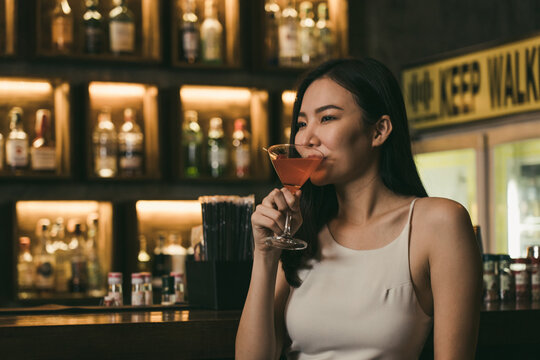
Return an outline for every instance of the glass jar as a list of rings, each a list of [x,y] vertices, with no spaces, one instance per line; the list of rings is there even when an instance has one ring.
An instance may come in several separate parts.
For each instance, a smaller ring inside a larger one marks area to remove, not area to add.
[[[118,306],[123,306],[123,295],[122,284],[123,280],[122,273],[118,272],[108,272],[108,297],[112,299],[112,304]]]
[[[526,302],[530,301],[531,297],[531,283],[529,269],[530,263],[530,259],[526,258],[517,258],[512,260],[511,269],[514,276],[515,286],[515,290],[516,302]]]
[[[510,269],[511,264],[512,260],[510,256],[506,254],[499,254],[498,257],[498,270],[499,294],[499,299],[503,302],[513,302],[515,299],[515,290],[514,277]]]
[[[142,274],[138,273],[133,273],[131,276],[132,291],[131,292],[131,306],[141,306],[145,305],[144,280]]]
[[[531,258],[530,261],[531,286],[531,298],[533,302],[540,302],[540,259],[535,258]]]
[[[499,298],[498,281],[496,273],[496,267],[498,256],[491,254],[485,254],[482,256],[483,262],[483,298],[485,302],[497,301]]]

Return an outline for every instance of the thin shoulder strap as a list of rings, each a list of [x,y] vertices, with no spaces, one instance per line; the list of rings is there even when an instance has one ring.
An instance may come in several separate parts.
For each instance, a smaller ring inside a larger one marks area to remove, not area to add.
[[[413,210],[416,200],[418,200],[418,198],[416,198],[411,202],[410,206],[408,218],[407,223],[408,224],[410,225],[411,223]]]

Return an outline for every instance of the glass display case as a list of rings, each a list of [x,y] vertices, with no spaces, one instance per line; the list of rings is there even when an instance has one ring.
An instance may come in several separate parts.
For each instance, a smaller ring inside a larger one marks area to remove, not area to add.
[[[268,92],[256,89],[235,87],[201,86],[184,86],[180,89],[181,119],[179,123],[181,130],[179,170],[180,177],[184,179],[194,179],[265,180],[269,179],[269,162],[263,148],[269,146]]]
[[[260,19],[259,26],[255,33],[255,48],[262,50],[256,52],[257,62],[264,68],[306,68],[332,58],[348,56],[348,3],[344,0],[323,0],[307,1],[285,0],[259,0],[253,17]]]
[[[158,91],[156,86],[143,84],[99,82],[93,82],[88,85],[89,103],[87,123],[87,147],[88,151],[87,170],[89,178],[130,179],[159,178],[161,173],[159,163],[160,154],[159,137]]]
[[[71,173],[70,100],[70,86],[65,81],[57,80],[12,78],[0,78],[0,134],[0,177],[6,178],[13,177],[34,177],[39,178],[56,177],[68,177]]]
[[[41,56],[52,57],[60,56],[83,59],[93,59],[139,61],[159,61],[161,57],[161,43],[160,18],[161,0],[89,0],[85,1],[61,0],[38,0],[36,8],[37,20],[36,33],[37,54]]]
[[[18,201],[15,205],[14,255],[16,267],[14,283],[16,287],[17,300],[47,301],[64,299],[81,299],[98,298],[104,295],[106,287],[106,274],[112,269],[113,245],[112,205],[108,202],[96,201]]]
[[[241,51],[242,47],[241,41],[240,0],[173,0],[171,4],[171,28],[172,32],[171,36],[172,62],[174,66],[220,67],[232,67],[239,68],[242,64],[243,55]]]

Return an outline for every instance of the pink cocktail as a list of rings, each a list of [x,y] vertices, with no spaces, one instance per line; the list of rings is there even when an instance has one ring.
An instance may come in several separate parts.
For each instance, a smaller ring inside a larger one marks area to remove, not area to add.
[[[268,153],[275,169],[284,187],[294,194],[297,190],[301,188],[314,171],[319,165],[323,158],[323,154],[319,151],[312,147],[308,146],[288,144],[272,145],[268,150]],[[266,239],[267,244],[278,248],[292,250],[300,250],[306,248],[308,244],[304,241],[293,237],[290,231],[292,218],[290,214],[287,210],[285,225],[283,234],[279,235],[275,235]]]

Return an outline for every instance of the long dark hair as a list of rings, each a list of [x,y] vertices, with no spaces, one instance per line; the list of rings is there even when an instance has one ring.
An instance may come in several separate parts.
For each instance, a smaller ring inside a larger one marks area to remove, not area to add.
[[[412,155],[411,144],[405,107],[399,84],[388,68],[378,61],[370,58],[362,59],[341,59],[325,62],[305,75],[298,87],[293,112],[290,141],[294,143],[297,127],[297,119],[306,89],[316,80],[325,77],[329,78],[350,92],[362,111],[362,119],[366,125],[373,125],[384,115],[388,115],[392,123],[392,132],[381,147],[379,165],[379,173],[385,186],[397,194],[426,198],[427,194],[421,181]],[[306,267],[309,260],[315,258],[318,252],[318,234],[323,226],[331,219],[337,215],[338,205],[334,185],[315,186],[308,180],[302,189],[300,205],[304,220],[297,236],[309,242],[305,251],[283,251],[281,258],[288,283],[297,288],[301,283],[297,273],[300,268]]]

